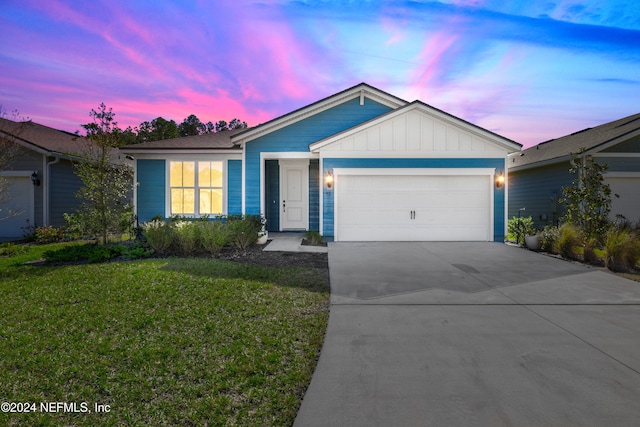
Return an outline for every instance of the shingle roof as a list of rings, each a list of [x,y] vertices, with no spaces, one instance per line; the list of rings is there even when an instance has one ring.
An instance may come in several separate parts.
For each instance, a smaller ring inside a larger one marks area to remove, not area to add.
[[[81,153],[86,150],[87,142],[84,137],[58,130],[32,122],[16,122],[8,119],[0,118],[0,133],[8,135],[14,138],[23,146],[52,154],[72,155]]]
[[[520,153],[511,155],[508,162],[509,168],[523,167],[529,165],[540,162],[553,162],[554,160],[561,161],[567,158],[570,153],[576,153],[582,148],[593,151],[597,151],[603,148],[607,143],[631,134],[640,130],[640,113],[592,128],[588,128],[563,137],[544,142],[524,150]]]
[[[233,149],[239,147],[230,140],[232,136],[247,129],[232,130],[200,135],[153,141],[123,147],[120,151],[127,152],[131,152],[162,149],[162,150],[183,149]]]

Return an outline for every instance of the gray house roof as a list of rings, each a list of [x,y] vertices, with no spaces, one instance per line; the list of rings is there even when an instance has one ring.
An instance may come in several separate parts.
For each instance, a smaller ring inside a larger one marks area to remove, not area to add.
[[[127,153],[132,153],[150,150],[170,150],[193,149],[201,150],[204,149],[236,149],[240,147],[230,140],[232,136],[241,132],[246,131],[246,129],[231,130],[213,133],[209,133],[200,135],[153,141],[122,147],[121,151]]]
[[[509,155],[508,167],[515,170],[524,169],[542,164],[549,164],[567,160],[571,153],[576,153],[582,148],[586,148],[588,152],[594,153],[605,149],[640,134],[640,113],[592,128],[588,128],[563,137],[544,142],[515,154]]]
[[[6,139],[12,140],[24,147],[49,156],[71,156],[85,151],[88,145],[84,137],[58,130],[36,123],[30,121],[26,122],[16,122],[8,119],[0,118],[0,136]]]

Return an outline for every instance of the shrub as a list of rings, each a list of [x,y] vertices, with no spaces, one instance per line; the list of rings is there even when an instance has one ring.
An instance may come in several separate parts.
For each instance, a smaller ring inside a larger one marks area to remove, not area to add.
[[[0,256],[6,256],[10,257],[19,254],[25,253],[28,251],[24,245],[18,245],[11,242],[7,242],[0,244]]]
[[[194,253],[198,245],[198,229],[196,225],[193,221],[182,221],[175,223],[173,230],[175,239],[182,255],[190,255]]]
[[[143,226],[144,231],[143,234],[149,244],[158,254],[163,255],[167,254],[174,241],[174,232],[172,224],[168,223],[163,220],[152,220]]]
[[[540,234],[541,244],[541,249],[546,252],[557,254],[558,252],[557,245],[557,241],[560,234],[559,230],[557,226],[545,226],[543,230]]]
[[[578,254],[575,247],[581,246],[583,239],[579,228],[574,225],[569,223],[565,223],[560,227],[557,242],[558,253],[566,258],[576,259]]]
[[[243,216],[241,219],[229,218],[228,224],[230,228],[231,238],[231,242],[239,249],[244,250],[257,242],[258,236],[258,232],[260,232],[262,228],[262,224],[258,216]]]
[[[318,231],[314,231],[310,230],[305,233],[305,238],[308,243],[314,245],[318,245],[324,243],[324,240],[322,236]]]
[[[36,242],[41,244],[50,243],[54,243],[63,240],[64,236],[64,229],[45,225],[46,226],[39,227],[35,229],[35,238]]]
[[[519,244],[524,244],[524,237],[528,235],[534,235],[536,232],[533,222],[532,217],[513,217],[508,220],[507,228],[508,232],[507,239],[515,242]]]
[[[612,271],[626,272],[633,271],[640,260],[640,238],[627,228],[612,227],[606,232],[604,249],[605,253],[605,266]]]
[[[154,250],[144,243],[139,241],[137,241],[130,245],[127,250],[124,254],[130,259],[136,259],[149,257],[153,254]]]
[[[230,229],[228,225],[218,221],[198,222],[200,242],[203,248],[212,255],[216,255],[220,253],[223,247],[229,243],[231,236]]]

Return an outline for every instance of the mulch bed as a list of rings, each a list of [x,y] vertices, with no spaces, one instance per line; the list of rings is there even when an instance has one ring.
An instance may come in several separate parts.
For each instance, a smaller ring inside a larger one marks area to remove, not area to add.
[[[323,269],[328,269],[328,253],[293,252],[269,251],[263,251],[264,246],[255,245],[243,251],[239,250],[225,250],[217,257],[219,258],[245,264],[257,265],[267,267],[303,267]]]

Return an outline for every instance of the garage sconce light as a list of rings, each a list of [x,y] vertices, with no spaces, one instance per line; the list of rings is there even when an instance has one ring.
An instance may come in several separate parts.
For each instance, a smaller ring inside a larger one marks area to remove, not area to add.
[[[496,186],[497,188],[501,188],[504,184],[505,182],[505,178],[503,172],[500,172],[496,177]]]
[[[333,174],[332,176],[331,172],[327,172],[326,176],[325,177],[325,182],[328,188],[332,188],[333,182]]]
[[[38,171],[34,171],[31,175],[31,181],[34,186],[40,186],[40,180],[38,177]]]

